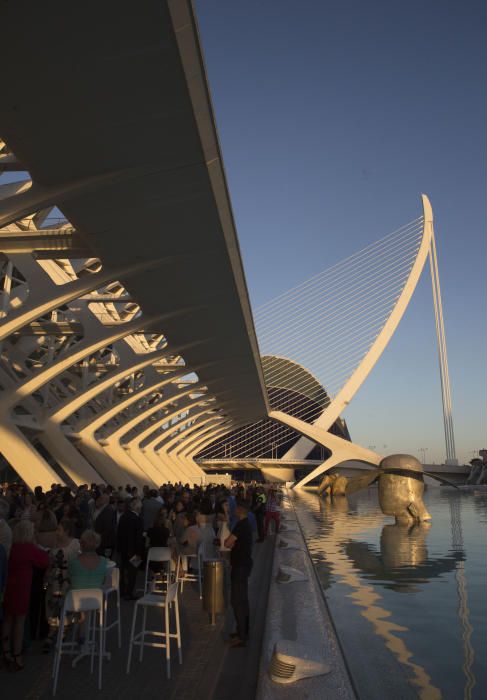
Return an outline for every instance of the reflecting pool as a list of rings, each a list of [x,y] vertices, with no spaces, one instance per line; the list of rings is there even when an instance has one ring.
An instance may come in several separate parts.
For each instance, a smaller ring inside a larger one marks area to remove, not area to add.
[[[371,488],[346,498],[320,499],[310,491],[294,491],[292,498],[301,526],[359,697],[368,700],[383,698],[436,700],[485,699],[487,693],[487,495],[461,491],[448,487],[427,489],[424,502],[432,517],[432,523],[412,526],[397,525],[379,510],[377,488]]]

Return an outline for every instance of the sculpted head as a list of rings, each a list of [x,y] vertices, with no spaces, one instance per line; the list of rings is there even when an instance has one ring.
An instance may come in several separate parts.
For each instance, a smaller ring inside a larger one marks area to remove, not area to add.
[[[384,458],[381,462],[379,468],[382,473],[379,478],[379,503],[384,514],[395,516],[397,522],[404,523],[427,520],[431,517],[425,507],[422,497],[424,489],[423,474],[423,468],[421,464],[415,457],[405,454],[395,454]]]
[[[419,472],[423,472],[423,467],[419,460],[412,455],[404,454],[395,454],[384,457],[380,463],[379,468],[385,471],[388,470],[401,470]]]

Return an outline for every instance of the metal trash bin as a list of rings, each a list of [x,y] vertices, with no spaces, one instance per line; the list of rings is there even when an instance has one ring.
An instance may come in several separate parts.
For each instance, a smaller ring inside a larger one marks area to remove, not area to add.
[[[224,589],[224,562],[219,559],[209,559],[204,561],[203,580],[203,609],[209,613],[211,624],[214,625],[216,620],[216,614],[221,613],[225,611]]]

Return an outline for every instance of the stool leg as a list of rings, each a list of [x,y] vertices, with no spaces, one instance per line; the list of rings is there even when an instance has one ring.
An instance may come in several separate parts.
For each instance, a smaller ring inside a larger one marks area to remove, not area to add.
[[[60,661],[62,652],[62,643],[64,632],[64,610],[62,610],[62,614],[58,631],[58,635],[53,670],[54,681],[53,690],[53,696],[55,695],[57,687],[59,672]]]
[[[170,638],[169,633],[170,635],[169,624],[169,606],[170,605],[166,604],[164,610],[165,608],[165,642],[166,656],[167,676],[169,680],[171,672],[170,665]]]
[[[88,639],[91,646],[90,672],[93,673],[94,667],[94,663],[96,640],[96,620],[95,615],[97,614],[93,611],[90,611],[88,619]]]
[[[104,616],[104,625],[106,626],[108,622],[108,594],[104,594],[103,598]],[[107,653],[106,650],[106,642],[107,632],[105,628],[103,638],[104,645],[103,648],[103,654]]]
[[[102,688],[102,667],[105,645],[105,636],[104,632],[105,620],[104,610],[103,607],[99,610],[99,660],[98,683],[98,689],[101,690]],[[94,617],[96,621],[96,612],[94,612]],[[94,642],[95,640],[95,632],[94,634]]]
[[[178,649],[179,663],[182,664],[182,652],[180,624],[178,599],[176,595],[174,604],[174,608],[176,625],[177,643]]]
[[[140,642],[139,661],[141,662],[143,658],[143,654],[145,638],[146,628],[147,607],[144,606],[143,615],[142,630]]]
[[[121,648],[122,644],[122,640],[121,619],[120,596],[120,588],[118,587],[116,592],[117,600],[117,616],[118,623],[117,621],[118,637],[118,643],[119,649]]]
[[[127,665],[127,675],[130,671],[130,667],[133,647],[136,619],[138,606],[136,604],[134,607],[132,622],[130,639],[129,646],[129,651]]]

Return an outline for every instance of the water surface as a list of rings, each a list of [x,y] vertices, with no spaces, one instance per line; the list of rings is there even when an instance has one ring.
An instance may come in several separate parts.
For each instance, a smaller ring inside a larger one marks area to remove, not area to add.
[[[301,491],[293,493],[293,502],[359,696],[367,700],[382,698],[436,700],[487,699],[487,530],[487,495],[476,495],[447,488],[426,490],[425,501],[432,518],[431,525],[400,526],[380,511],[376,487],[347,498],[321,500],[313,492]]]

